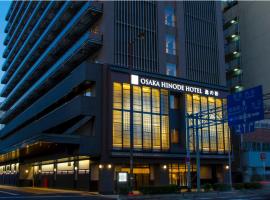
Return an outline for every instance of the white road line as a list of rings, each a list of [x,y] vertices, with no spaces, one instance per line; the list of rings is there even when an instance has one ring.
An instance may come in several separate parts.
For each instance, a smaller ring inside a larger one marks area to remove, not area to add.
[[[44,195],[46,196],[24,196],[8,197],[0,197],[0,199],[29,199],[44,198],[46,199],[51,198],[77,198],[75,199],[82,198],[87,198],[87,196],[58,196],[60,195],[52,196],[48,196]]]
[[[18,195],[20,195],[15,193],[10,192],[2,191],[0,189],[0,193],[11,195],[15,196]]]

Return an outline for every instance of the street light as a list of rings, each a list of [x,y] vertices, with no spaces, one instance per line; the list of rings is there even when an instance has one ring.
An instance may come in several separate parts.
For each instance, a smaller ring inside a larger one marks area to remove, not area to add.
[[[133,183],[134,179],[133,174],[133,88],[131,85],[130,90],[130,190],[131,194],[133,190]],[[131,78],[133,63],[133,47],[136,41],[138,41],[138,39],[142,39],[141,40],[145,38],[145,34],[144,32],[140,32],[135,39],[132,40],[128,42],[128,65],[129,69],[130,81],[131,83]]]

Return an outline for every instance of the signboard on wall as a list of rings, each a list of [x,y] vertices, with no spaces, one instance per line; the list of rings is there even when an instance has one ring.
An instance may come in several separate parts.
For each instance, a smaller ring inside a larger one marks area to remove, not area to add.
[[[126,172],[119,172],[118,175],[118,182],[123,183],[127,182],[128,177],[128,173]]]
[[[211,89],[210,89],[184,84],[172,82],[160,80],[149,78],[144,77],[140,77],[137,75],[131,75],[131,84],[134,85],[139,85],[155,87],[160,88],[173,90],[181,92],[191,93],[196,94],[208,96],[218,97],[220,96],[219,91]]]

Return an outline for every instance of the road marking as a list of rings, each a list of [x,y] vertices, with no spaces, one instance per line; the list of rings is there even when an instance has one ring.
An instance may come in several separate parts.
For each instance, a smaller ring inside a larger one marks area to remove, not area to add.
[[[80,198],[88,198],[85,196],[58,196],[60,195],[52,196],[48,196],[44,195],[46,196],[24,196],[8,197],[0,197],[0,199],[27,199],[25,198],[29,199],[44,198],[46,199],[51,198],[77,198],[75,199]]]
[[[15,196],[18,195],[20,195],[15,193],[10,192],[2,191],[0,189],[0,193],[11,195]]]

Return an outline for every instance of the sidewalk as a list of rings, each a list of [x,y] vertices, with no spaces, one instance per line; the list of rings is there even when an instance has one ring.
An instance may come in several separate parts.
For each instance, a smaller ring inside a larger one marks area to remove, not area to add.
[[[128,196],[122,196],[122,195],[117,199],[122,200],[135,200],[140,199],[151,200],[155,199],[162,200],[172,200],[193,199],[197,199],[197,198],[201,199],[206,198],[204,199],[213,198],[223,198],[226,196],[230,197],[234,196],[247,195],[264,194],[262,195],[269,194],[270,197],[270,191],[267,189],[260,189],[258,190],[236,190],[220,192],[214,192],[216,191],[208,192],[199,192],[201,193],[193,192],[185,192],[177,194],[166,194],[152,195],[148,195]]]
[[[84,196],[98,196],[110,199],[119,199],[119,195],[102,195],[97,192],[81,191],[77,190],[59,189],[48,188],[36,187],[20,187],[14,186],[0,185],[0,191],[1,189],[10,190],[16,192],[23,193],[27,193],[33,195],[45,195],[62,194],[66,194]]]

